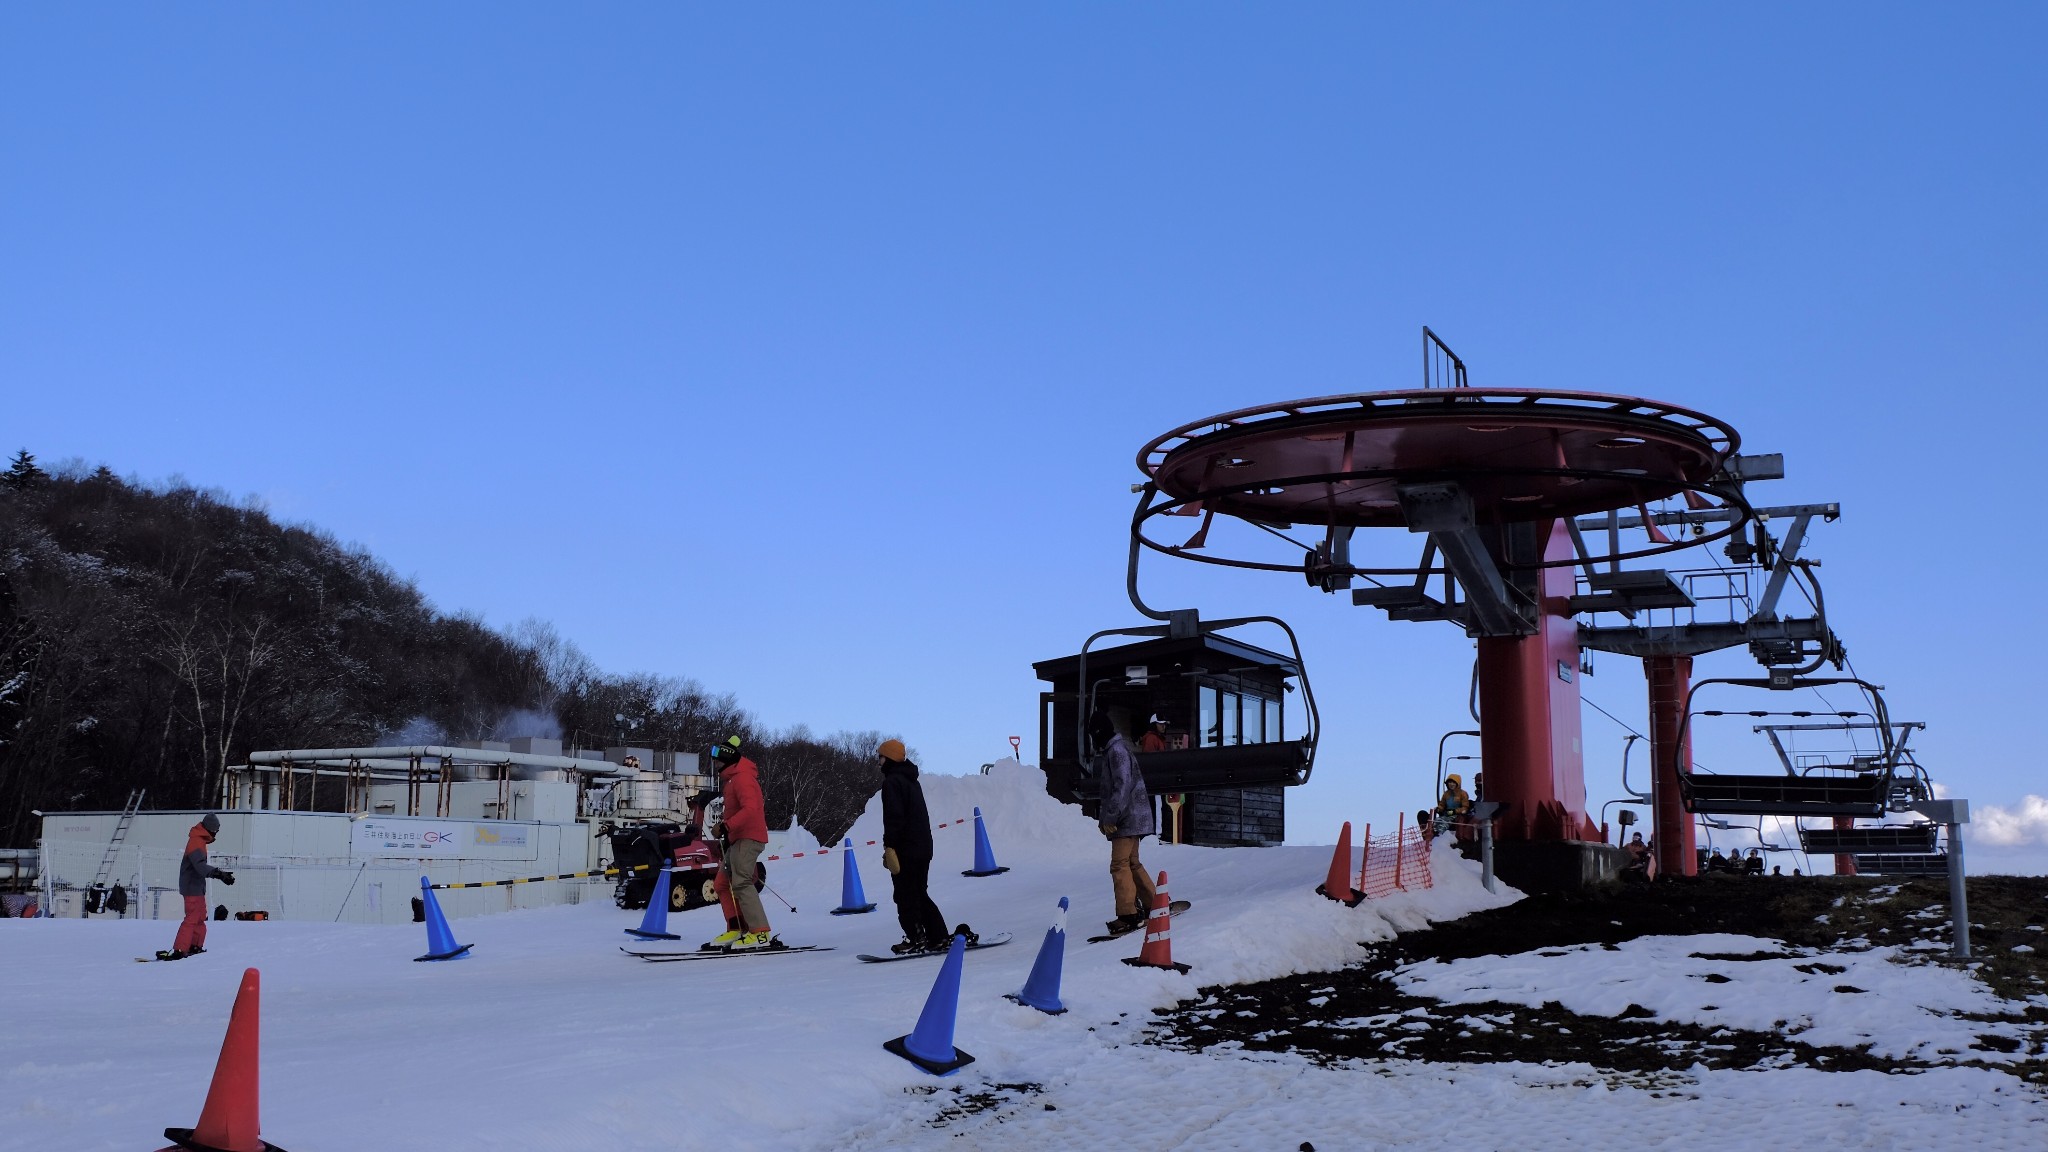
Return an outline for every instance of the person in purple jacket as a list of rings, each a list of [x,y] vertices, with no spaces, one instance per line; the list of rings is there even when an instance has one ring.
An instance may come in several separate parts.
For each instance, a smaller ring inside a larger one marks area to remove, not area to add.
[[[1130,931],[1143,926],[1154,902],[1155,886],[1138,854],[1141,839],[1156,832],[1153,804],[1130,744],[1105,711],[1099,709],[1089,718],[1088,735],[1098,750],[1097,773],[1101,783],[1098,817],[1100,831],[1111,842],[1110,867],[1117,917],[1111,924],[1112,932]]]

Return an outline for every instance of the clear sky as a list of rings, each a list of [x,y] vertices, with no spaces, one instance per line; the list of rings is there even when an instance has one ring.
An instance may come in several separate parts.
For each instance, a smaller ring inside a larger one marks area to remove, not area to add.
[[[1760,501],[1840,500],[1844,518],[1815,532],[1834,625],[1901,717],[1925,719],[1924,760],[1953,793],[2014,814],[1975,860],[2048,869],[2048,808],[2039,760],[2044,614],[2035,516],[2048,333],[2047,9],[2037,5],[732,5],[383,4],[0,7],[0,447],[224,489],[374,549],[445,609],[550,620],[607,668],[692,675],[777,724],[900,730],[936,770],[968,770],[1036,737],[1034,661],[1070,652],[1093,629],[1134,621],[1121,586],[1136,448],[1180,422],[1269,400],[1417,384],[1421,324],[1445,334],[1481,384],[1628,391],[1706,410],[1736,425],[1750,450],[1786,452],[1789,478],[1752,490]],[[1152,601],[1284,613],[1300,627],[1329,723],[1315,782],[1292,798],[1291,835],[1326,842],[1341,819],[1385,823],[1427,801],[1439,734],[1463,726],[1470,644],[1450,625],[1395,624],[1289,579],[1151,567]],[[1640,728],[1645,687],[1635,662],[1602,657],[1586,695]],[[1589,790],[1617,796],[1622,728],[1587,711]],[[1716,764],[1764,751],[1734,743]]]

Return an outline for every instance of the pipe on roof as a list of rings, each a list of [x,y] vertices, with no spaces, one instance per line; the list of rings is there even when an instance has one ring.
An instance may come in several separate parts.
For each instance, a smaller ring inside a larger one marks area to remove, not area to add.
[[[275,750],[251,753],[248,763],[253,766],[280,766],[288,761],[294,764],[337,760],[343,767],[350,761],[388,760],[409,761],[413,758],[441,758],[471,764],[494,765],[507,764],[558,770],[572,770],[604,775],[631,776],[636,771],[606,760],[444,746],[384,747]]]

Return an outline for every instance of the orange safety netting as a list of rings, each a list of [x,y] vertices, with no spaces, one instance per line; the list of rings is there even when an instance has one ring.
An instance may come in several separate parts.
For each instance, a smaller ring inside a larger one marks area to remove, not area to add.
[[[1397,832],[1373,837],[1368,826],[1357,889],[1369,898],[1383,897],[1398,891],[1432,888],[1429,842],[1416,827],[1399,826]]]

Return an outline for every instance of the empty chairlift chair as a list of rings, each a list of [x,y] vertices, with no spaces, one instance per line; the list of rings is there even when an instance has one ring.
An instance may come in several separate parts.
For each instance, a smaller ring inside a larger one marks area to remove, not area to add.
[[[1852,855],[1858,875],[1945,875],[1948,867],[1947,853],[1936,851],[1937,826],[1929,822],[1910,825],[1893,825],[1843,829],[1801,829],[1801,849],[1811,855]]]
[[[1912,764],[1906,774],[1900,773],[1905,734],[1920,724],[1892,724],[1877,687],[1855,678],[1794,679],[1779,682],[1757,679],[1704,679],[1693,686],[1684,723],[1688,728],[1694,716],[1827,717],[1813,722],[1760,724],[1753,729],[1769,738],[1784,771],[1752,774],[1693,771],[1677,776],[1685,809],[1697,815],[1819,817],[1878,819],[1898,806],[1902,794],[1919,790],[1901,787],[1902,781],[1916,780]],[[1692,711],[1691,698],[1709,684],[1782,689],[1851,684],[1867,693],[1874,707],[1870,714],[1802,711]],[[1851,757],[1844,762],[1795,765],[1779,735],[1804,731],[1870,731],[1881,747],[1876,754]],[[1685,728],[1681,728],[1679,747],[1687,747]]]

